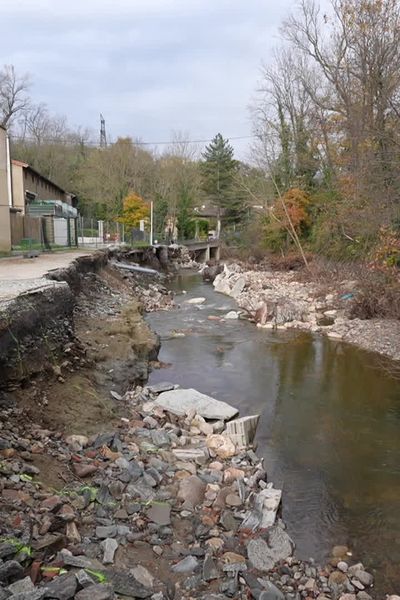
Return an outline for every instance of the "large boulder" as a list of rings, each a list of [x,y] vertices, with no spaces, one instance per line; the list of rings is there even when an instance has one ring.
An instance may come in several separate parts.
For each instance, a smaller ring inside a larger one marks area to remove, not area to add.
[[[220,264],[218,265],[207,266],[203,269],[202,273],[202,277],[204,281],[207,281],[214,282],[216,276],[223,272],[224,268],[224,266]]]
[[[178,389],[161,393],[155,401],[155,403],[164,409],[178,416],[183,416],[193,411],[206,419],[213,420],[221,420],[226,421],[231,419],[237,415],[239,411],[225,402],[219,401],[207,395],[201,393],[194,389]]]

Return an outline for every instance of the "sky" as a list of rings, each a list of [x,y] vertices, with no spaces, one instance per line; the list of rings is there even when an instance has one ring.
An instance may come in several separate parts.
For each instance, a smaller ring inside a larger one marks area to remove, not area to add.
[[[232,140],[238,158],[246,159],[250,139],[235,140],[231,138],[251,135],[250,103],[256,89],[261,61],[270,61],[273,48],[279,45],[279,26],[283,18],[295,9],[296,0],[0,0],[1,25],[0,44],[0,64],[13,64],[19,74],[29,73],[32,81],[31,94],[33,101],[46,103],[52,113],[64,115],[72,125],[88,127],[96,138],[99,125],[99,112],[105,116],[108,138],[128,135],[148,142],[169,141],[175,131],[185,132],[192,139],[209,139],[219,132]]]

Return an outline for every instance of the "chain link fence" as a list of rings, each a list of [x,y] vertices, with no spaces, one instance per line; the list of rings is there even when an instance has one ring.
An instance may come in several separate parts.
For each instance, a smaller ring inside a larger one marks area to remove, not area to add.
[[[136,228],[132,228],[116,221],[98,220],[93,218],[78,216],[78,245],[82,247],[100,248],[122,243],[126,243],[133,246],[148,245],[150,240],[150,233]]]

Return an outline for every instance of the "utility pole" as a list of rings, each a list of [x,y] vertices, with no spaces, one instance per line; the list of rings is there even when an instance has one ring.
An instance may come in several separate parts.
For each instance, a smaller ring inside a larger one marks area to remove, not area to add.
[[[153,244],[153,213],[153,201],[151,201],[150,206],[150,246],[154,245]]]
[[[105,148],[107,145],[107,140],[105,124],[105,120],[102,114],[100,114],[100,148]]]

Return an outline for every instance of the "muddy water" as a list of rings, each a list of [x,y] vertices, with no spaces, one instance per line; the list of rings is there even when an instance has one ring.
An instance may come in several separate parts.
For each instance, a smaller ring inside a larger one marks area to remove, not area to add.
[[[221,316],[234,307],[233,301],[214,292],[210,285],[202,283],[198,276],[182,275],[173,283],[181,308],[171,312],[154,313],[149,318],[150,325],[162,336],[160,360],[171,364],[168,368],[152,372],[151,381],[169,380],[207,393],[238,407],[242,415],[260,413],[261,419],[257,436],[259,456],[264,456],[269,478],[284,490],[283,515],[300,557],[324,561],[334,544],[348,544],[353,554],[376,572],[378,589],[393,592],[400,590],[400,385],[382,367],[378,358],[348,345],[301,333],[261,330],[244,321],[216,322],[207,318],[211,315]],[[199,307],[184,303],[187,298],[205,296],[207,301]]]

